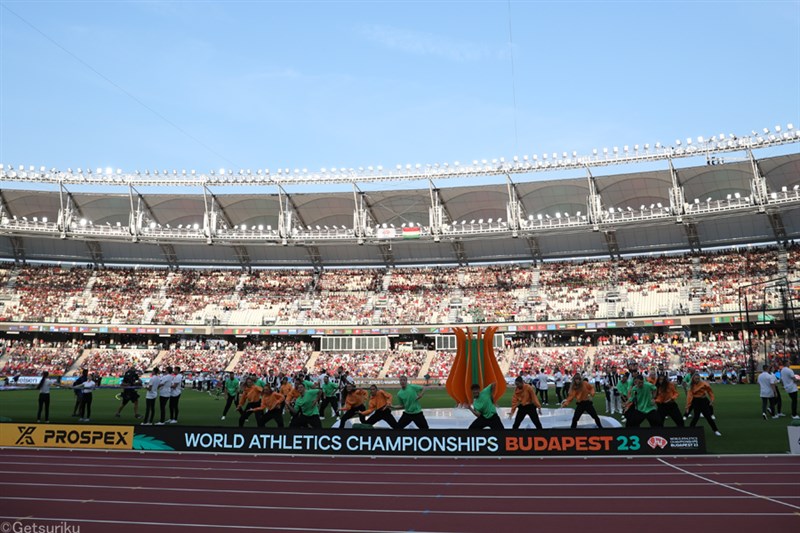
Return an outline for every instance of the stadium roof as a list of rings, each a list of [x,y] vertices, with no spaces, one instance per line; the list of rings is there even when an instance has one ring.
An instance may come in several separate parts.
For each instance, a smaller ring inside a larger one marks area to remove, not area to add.
[[[281,186],[263,184],[267,192],[255,194],[219,194],[206,185],[197,188],[202,194],[139,192],[130,182],[111,193],[77,192],[77,184],[29,179],[54,190],[0,188],[0,257],[8,260],[233,267],[334,267],[470,263],[646,253],[791,240],[800,234],[800,153],[717,164],[712,158],[703,165],[674,170],[670,159],[668,168],[594,177],[588,164],[580,177],[525,182],[525,173],[496,172],[498,184],[444,187],[431,178],[427,189],[362,191],[354,181],[352,192],[289,193]],[[19,182],[5,172],[0,181]]]

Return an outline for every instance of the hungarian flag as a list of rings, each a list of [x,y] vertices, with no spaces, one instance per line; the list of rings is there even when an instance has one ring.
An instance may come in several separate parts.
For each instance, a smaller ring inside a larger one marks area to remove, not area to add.
[[[421,235],[421,231],[419,227],[404,227],[402,233],[403,239],[419,239]]]

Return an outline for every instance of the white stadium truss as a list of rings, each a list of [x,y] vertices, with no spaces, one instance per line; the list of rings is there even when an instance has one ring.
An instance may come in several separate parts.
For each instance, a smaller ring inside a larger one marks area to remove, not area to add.
[[[741,138],[727,135],[677,141],[673,147],[638,145],[604,149],[586,157],[567,152],[471,162],[467,164],[400,165],[394,170],[372,167],[354,169],[225,171],[198,174],[194,171],[147,171],[128,174],[108,169],[64,171],[0,165],[0,186],[0,201],[0,259],[16,261],[65,261],[101,264],[165,264],[170,266],[293,267],[380,266],[472,263],[633,254],[788,241],[800,235],[800,153],[760,158],[755,155],[765,148],[800,143],[800,132],[791,125]],[[345,183],[353,192],[288,193],[287,187]],[[498,177],[499,184],[439,188],[435,183],[441,180]],[[594,177],[592,168],[619,165],[648,166],[649,170]],[[145,187],[195,187],[198,194],[140,193]],[[562,171],[573,177],[522,182],[519,176]],[[390,190],[392,182],[427,181],[420,189]],[[233,194],[211,191],[215,188],[245,187],[266,192]],[[704,158],[704,164],[676,169],[674,160]],[[358,184],[387,183],[388,190],[363,191]],[[121,190],[113,193],[90,192],[94,186]]]

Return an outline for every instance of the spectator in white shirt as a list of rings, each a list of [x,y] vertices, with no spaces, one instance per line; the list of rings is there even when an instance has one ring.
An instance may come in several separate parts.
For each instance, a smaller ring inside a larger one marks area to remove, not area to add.
[[[563,401],[564,397],[563,392],[564,381],[564,377],[560,369],[557,369],[554,375],[555,385],[555,390],[557,398],[557,403],[559,404]]]
[[[152,425],[154,420],[156,399],[159,397],[159,389],[161,377],[160,376],[160,371],[157,367],[152,369],[151,377],[146,389],[146,407],[144,419],[141,425]]]
[[[172,374],[173,370],[172,367],[167,367],[159,382],[159,388],[160,420],[156,425],[163,425],[166,421],[166,417],[167,405],[170,400],[172,392]]]
[[[45,413],[45,422],[49,423],[50,390],[49,371],[43,371],[42,374],[41,379],[37,387],[39,391],[38,402],[37,423],[41,423],[41,416],[43,408]]]
[[[548,405],[548,398],[549,384],[547,379],[547,375],[544,373],[544,369],[542,368],[537,376],[537,388],[542,405]]]
[[[772,413],[772,418],[779,418],[775,411],[776,399],[776,386],[777,380],[767,365],[762,365],[762,372],[757,379],[760,389],[760,395],[762,407],[762,416],[764,420],[768,420],[768,404],[769,406],[769,412]]]
[[[97,375],[90,375],[85,382],[75,386],[82,389],[81,404],[79,410],[79,421],[84,422],[89,422],[91,417],[91,408],[93,397],[93,392],[97,385]]]
[[[180,367],[175,367],[172,375],[171,390],[169,402],[170,416],[168,423],[175,424],[178,422],[179,408],[179,402],[183,387],[183,377]]]
[[[780,380],[791,401],[791,412],[792,418],[796,420],[800,418],[798,414],[798,387],[795,374],[793,370],[785,364],[785,362],[781,361],[780,366]]]

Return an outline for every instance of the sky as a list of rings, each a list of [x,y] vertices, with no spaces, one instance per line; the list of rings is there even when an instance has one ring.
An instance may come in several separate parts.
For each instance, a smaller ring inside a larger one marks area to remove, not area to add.
[[[567,151],[588,154],[595,148],[660,142],[670,146],[676,139],[732,133],[742,136],[765,127],[800,125],[800,1],[665,1],[661,2],[537,1],[314,2],[230,1],[0,1],[0,163],[62,169],[113,167],[128,172],[147,169],[320,169],[444,163]]]

